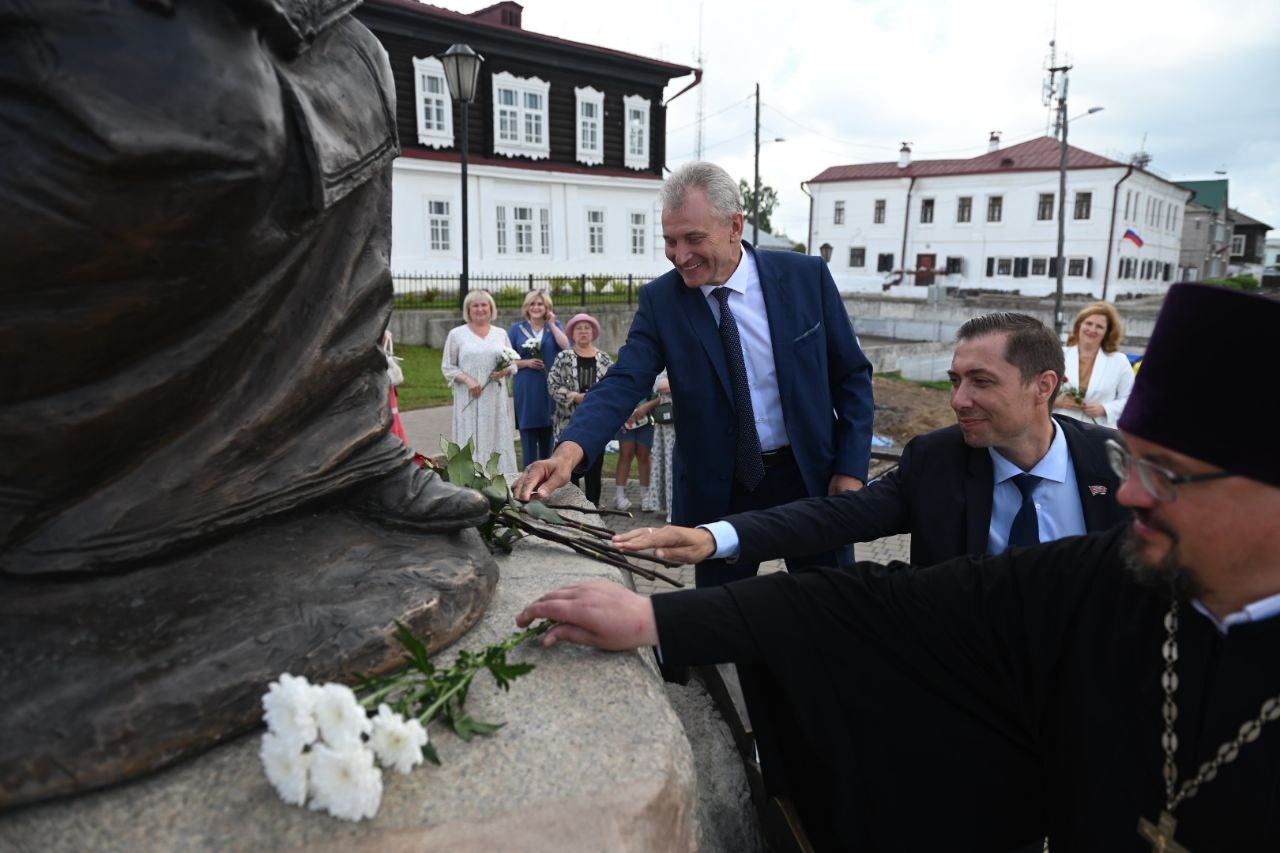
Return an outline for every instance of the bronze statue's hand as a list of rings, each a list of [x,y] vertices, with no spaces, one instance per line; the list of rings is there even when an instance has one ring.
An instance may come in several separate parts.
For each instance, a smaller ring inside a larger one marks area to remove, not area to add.
[[[613,544],[623,551],[638,551],[654,547],[656,556],[692,564],[708,559],[715,553],[716,547],[714,537],[707,529],[675,526],[639,528],[616,535],[612,540]]]
[[[616,583],[598,580],[566,587],[547,593],[526,607],[516,618],[517,625],[524,628],[537,619],[552,619],[558,622],[543,638],[544,645],[550,646],[561,640],[608,650],[622,650],[656,645],[658,638],[653,608],[648,598],[629,591]]]

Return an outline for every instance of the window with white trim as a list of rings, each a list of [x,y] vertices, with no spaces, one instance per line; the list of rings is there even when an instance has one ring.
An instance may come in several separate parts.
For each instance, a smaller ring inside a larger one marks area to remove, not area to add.
[[[1037,213],[1036,218],[1039,221],[1051,221],[1054,217],[1054,203],[1055,195],[1051,193],[1040,193],[1038,197]]]
[[[994,223],[1002,221],[1002,207],[1003,197],[998,196],[989,196],[987,200],[987,222]]]
[[[625,129],[624,165],[628,168],[642,170],[650,167],[649,147],[649,129],[650,103],[648,99],[638,95],[631,95],[623,97]]]
[[[634,211],[629,214],[630,222],[630,243],[632,255],[643,256],[647,254],[647,213]]]
[[[933,198],[925,198],[921,200],[920,217],[921,224],[930,224],[934,221],[935,201]]]
[[[450,147],[454,145],[452,118],[452,105],[441,61],[434,57],[419,58],[413,58],[418,143],[434,148]]]
[[[518,78],[506,71],[493,75],[494,127],[494,153],[510,156],[525,156],[535,159],[549,158],[548,115],[549,83],[536,77]]]
[[[845,220],[845,203],[841,200],[834,201],[833,214],[833,224],[838,225],[844,224]]]
[[[597,165],[603,163],[603,131],[602,126],[604,93],[589,86],[587,87],[575,87],[576,109],[576,160],[588,165]]]
[[[1073,218],[1076,220],[1089,220],[1091,217],[1092,199],[1092,192],[1087,192],[1077,191],[1074,197],[1074,207]]]
[[[882,199],[874,200],[873,224],[884,224],[886,213],[886,200]]]
[[[972,196],[960,196],[957,200],[957,204],[956,223],[970,223],[972,214]]]
[[[598,255],[605,254],[605,236],[604,232],[605,214],[604,209],[588,209],[586,213],[587,231],[587,254]]]
[[[427,200],[427,217],[428,245],[430,252],[447,252],[451,249],[450,230],[449,202],[442,200]]]
[[[866,264],[866,251],[865,247],[849,247],[849,266],[855,268],[863,268]]]
[[[528,205],[497,205],[496,210],[496,247],[498,255],[549,255],[551,251],[550,242],[550,214],[548,208]]]
[[[1232,235],[1230,246],[1230,255],[1235,256],[1242,256],[1245,252],[1245,235],[1241,234]]]

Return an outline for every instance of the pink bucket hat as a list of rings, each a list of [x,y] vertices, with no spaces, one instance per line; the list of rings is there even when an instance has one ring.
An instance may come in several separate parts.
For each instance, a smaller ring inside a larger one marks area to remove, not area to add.
[[[591,315],[584,313],[580,313],[573,316],[566,325],[566,330],[569,335],[572,336],[575,325],[580,322],[584,322],[590,325],[593,329],[593,341],[599,338],[601,331],[600,323]]]

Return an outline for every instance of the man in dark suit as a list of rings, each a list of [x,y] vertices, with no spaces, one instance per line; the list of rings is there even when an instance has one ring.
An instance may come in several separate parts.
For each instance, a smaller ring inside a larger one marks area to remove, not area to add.
[[[638,309],[617,363],[587,395],[551,457],[530,465],[514,489],[519,499],[543,498],[568,481],[574,468],[592,462],[641,400],[650,394],[656,374],[667,367],[676,415],[673,518],[679,524],[695,524],[807,497],[860,489],[867,476],[872,415],[871,368],[855,339],[849,317],[824,261],[814,256],[758,250],[743,241],[743,213],[737,185],[723,169],[708,163],[691,163],[674,172],[663,186],[663,228],[667,256],[676,268],[641,288]],[[755,574],[756,565],[742,559],[731,565],[712,559],[697,566],[697,585],[713,585]],[[835,552],[807,559],[806,564],[836,565]]]
[[[755,562],[782,556],[792,557],[900,533],[912,534],[911,564],[924,566],[965,555],[1000,554],[1011,545],[1026,545],[1109,528],[1129,517],[1114,499],[1119,483],[1108,462],[1105,442],[1116,435],[1113,430],[1049,414],[1062,378],[1063,350],[1054,335],[1039,321],[1026,315],[998,313],[972,319],[959,329],[950,377],[953,385],[951,403],[960,423],[917,437],[906,446],[899,467],[859,492],[800,501],[763,511],[740,514],[694,529],[677,527],[633,531],[616,538],[619,545],[632,551],[656,546],[662,556],[693,562],[713,556]]]

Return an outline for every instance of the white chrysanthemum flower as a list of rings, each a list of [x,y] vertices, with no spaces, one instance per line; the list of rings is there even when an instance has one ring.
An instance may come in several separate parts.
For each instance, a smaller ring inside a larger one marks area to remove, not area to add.
[[[325,810],[337,818],[354,821],[375,816],[379,808],[382,791],[381,771],[374,765],[374,754],[362,744],[339,750],[322,744],[316,744],[311,753],[311,809]]]
[[[303,805],[307,794],[309,755],[303,751],[303,745],[269,731],[263,736],[260,748],[260,756],[266,776],[281,798],[287,803],[295,805]]]
[[[361,735],[371,732],[371,723],[365,710],[359,703],[352,689],[342,684],[328,683],[317,688],[315,715],[321,737],[329,746],[339,750],[361,745]]]
[[[300,752],[302,746],[311,744],[317,738],[317,726],[315,712],[317,689],[310,684],[305,677],[296,677],[285,672],[277,681],[272,682],[262,700],[265,721],[270,731],[296,746]]]
[[[428,733],[417,719],[406,720],[385,704],[381,704],[372,722],[373,728],[370,743],[382,767],[393,767],[402,774],[408,774],[415,766],[423,761],[422,747],[428,742]]]

